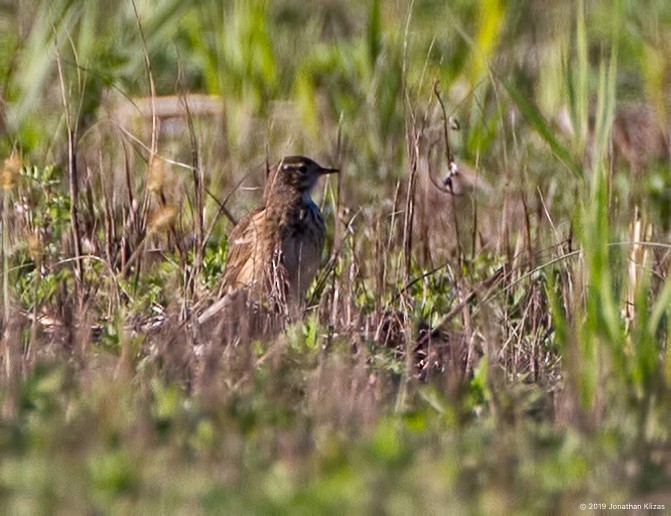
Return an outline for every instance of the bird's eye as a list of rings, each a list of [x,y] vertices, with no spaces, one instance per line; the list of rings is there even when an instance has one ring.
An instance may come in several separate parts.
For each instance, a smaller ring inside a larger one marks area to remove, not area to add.
[[[300,165],[298,168],[299,172],[303,174],[305,174],[307,171],[307,166],[305,165]]]

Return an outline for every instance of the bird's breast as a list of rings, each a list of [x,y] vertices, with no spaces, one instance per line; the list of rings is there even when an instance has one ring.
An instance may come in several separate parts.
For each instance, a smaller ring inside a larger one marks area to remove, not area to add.
[[[300,211],[288,228],[282,243],[282,258],[290,280],[290,287],[293,294],[300,298],[304,297],[319,268],[324,244],[324,237],[325,229],[323,220],[319,209],[313,201],[301,207]]]

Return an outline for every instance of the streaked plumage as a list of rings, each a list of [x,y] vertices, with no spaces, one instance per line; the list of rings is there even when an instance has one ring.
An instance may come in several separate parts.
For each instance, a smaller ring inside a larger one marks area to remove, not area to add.
[[[338,169],[322,167],[312,160],[301,156],[284,157],[270,174],[264,192],[263,205],[240,220],[231,233],[229,239],[229,256],[222,282],[222,295],[237,289],[245,289],[251,301],[271,305],[300,305],[304,300],[307,291],[319,268],[324,244],[325,225],[319,209],[309,195],[321,175],[334,172]]]

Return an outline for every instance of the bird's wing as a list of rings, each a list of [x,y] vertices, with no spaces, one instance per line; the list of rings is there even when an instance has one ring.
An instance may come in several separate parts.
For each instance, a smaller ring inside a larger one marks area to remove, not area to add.
[[[262,254],[258,248],[260,238],[261,226],[265,217],[265,208],[261,207],[242,218],[232,231],[229,237],[229,252],[225,271],[223,276],[222,287],[223,293],[227,293],[233,289],[251,285],[258,277],[259,271],[264,267],[258,262],[258,258]]]

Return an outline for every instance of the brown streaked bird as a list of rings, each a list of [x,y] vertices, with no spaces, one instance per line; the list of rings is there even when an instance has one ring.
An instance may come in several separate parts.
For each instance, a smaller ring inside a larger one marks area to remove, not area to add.
[[[311,197],[311,192],[322,175],[338,172],[338,169],[325,167],[308,158],[301,156],[289,156],[283,158],[268,176],[262,205],[239,221],[229,236],[229,252],[227,264],[223,277],[221,294],[227,294],[238,289],[244,290],[251,301],[264,304],[297,307],[303,302],[307,291],[320,266],[325,236],[325,226],[320,210]],[[218,309],[216,302],[198,318],[201,323],[216,314]]]

